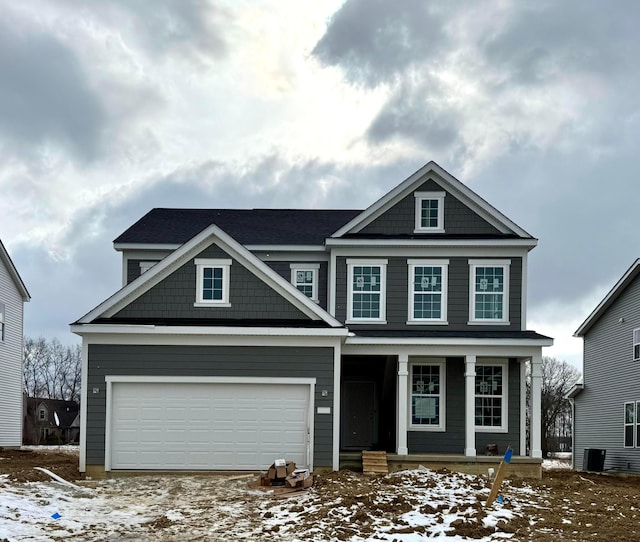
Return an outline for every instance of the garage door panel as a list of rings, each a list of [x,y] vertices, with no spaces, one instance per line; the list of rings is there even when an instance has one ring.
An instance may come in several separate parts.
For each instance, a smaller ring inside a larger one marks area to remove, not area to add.
[[[112,386],[111,469],[214,469],[247,470],[266,469],[276,458],[283,457],[294,461],[300,466],[306,466],[310,386],[302,385],[211,383],[152,383],[114,382]]]

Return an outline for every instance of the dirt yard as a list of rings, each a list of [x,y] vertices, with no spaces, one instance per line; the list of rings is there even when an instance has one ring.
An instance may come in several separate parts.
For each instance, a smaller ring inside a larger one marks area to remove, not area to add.
[[[508,536],[510,540],[542,542],[603,540],[640,541],[640,478],[557,471],[546,471],[542,480],[511,480],[501,492],[503,502],[488,511],[484,505],[490,481],[483,478],[458,475],[446,472],[418,471],[373,477],[346,471],[318,476],[313,488],[293,497],[283,498],[247,488],[248,477],[198,476],[144,476],[105,481],[81,481],[77,483],[96,491],[108,503],[110,516],[103,528],[98,520],[92,520],[90,538],[80,524],[56,525],[58,536],[49,539],[98,540],[107,536],[156,540],[186,540],[193,536],[206,540],[384,540],[393,541],[441,538],[453,540],[498,540]],[[24,482],[46,482],[37,486],[40,497],[44,487],[54,484],[48,476],[32,467],[44,467],[70,481],[80,480],[76,453],[49,451],[0,451],[0,475],[5,475],[4,488],[27,495],[32,487]],[[92,507],[97,509],[102,504],[93,496]],[[498,522],[487,522],[492,513]],[[4,520],[0,509],[0,524]]]

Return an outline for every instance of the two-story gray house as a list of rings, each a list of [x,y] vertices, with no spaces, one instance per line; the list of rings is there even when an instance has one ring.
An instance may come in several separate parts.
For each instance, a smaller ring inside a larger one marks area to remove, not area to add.
[[[583,338],[583,382],[575,386],[570,395],[574,405],[573,436],[574,468],[588,470],[605,470],[640,473],[640,259],[637,259],[576,331],[574,336]]]
[[[83,339],[81,470],[172,469],[262,470],[280,456],[311,468],[339,468],[341,453],[372,449],[386,450],[392,458],[409,460],[417,454],[444,454],[473,460],[491,444],[535,459],[541,457],[540,412],[541,351],[553,341],[526,328],[527,257],[538,241],[432,161],[365,210],[219,209],[153,209],[113,242],[122,255],[123,288],[71,326]],[[527,448],[526,364],[532,367],[532,444]]]
[[[23,411],[23,379],[22,374],[24,302],[30,301],[30,296],[14,264],[0,239],[0,447],[20,447],[22,443]]]

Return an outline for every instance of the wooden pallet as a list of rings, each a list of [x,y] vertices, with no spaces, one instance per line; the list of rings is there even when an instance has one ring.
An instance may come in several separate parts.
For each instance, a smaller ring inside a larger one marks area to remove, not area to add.
[[[385,451],[362,451],[362,458],[363,474],[388,474],[388,469],[387,456]]]

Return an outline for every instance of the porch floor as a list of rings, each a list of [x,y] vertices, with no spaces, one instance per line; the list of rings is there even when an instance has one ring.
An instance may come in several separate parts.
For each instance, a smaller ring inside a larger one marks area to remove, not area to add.
[[[462,454],[419,454],[399,455],[387,452],[387,459],[390,472],[409,469],[414,469],[421,465],[433,470],[447,469],[451,471],[460,472],[477,475],[487,475],[489,468],[496,468],[503,459],[502,455],[492,456],[480,455],[473,457],[466,456]],[[534,478],[540,479],[542,475],[542,459],[513,455],[507,473],[507,477]],[[358,471],[362,471],[362,452],[356,451],[340,452],[340,469],[348,469]]]

